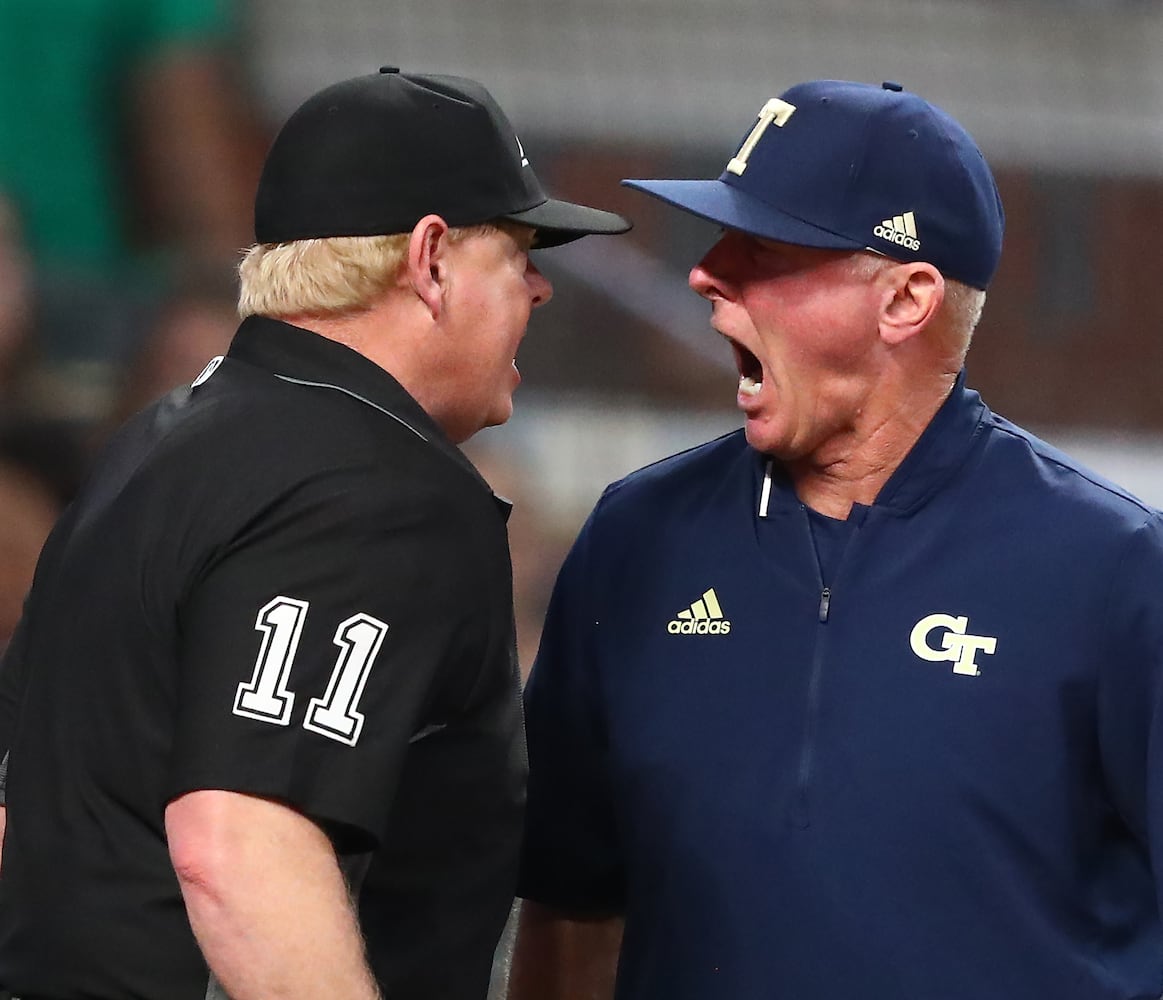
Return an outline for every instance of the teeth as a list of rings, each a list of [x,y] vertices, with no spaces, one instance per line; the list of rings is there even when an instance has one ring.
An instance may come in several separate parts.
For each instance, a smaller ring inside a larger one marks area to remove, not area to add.
[[[744,375],[740,377],[738,389],[740,393],[749,396],[754,396],[759,394],[762,389],[762,381],[756,381],[749,376]]]

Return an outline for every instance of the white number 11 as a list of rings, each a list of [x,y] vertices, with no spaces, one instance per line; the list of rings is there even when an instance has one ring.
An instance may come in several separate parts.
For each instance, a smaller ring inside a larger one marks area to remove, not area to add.
[[[239,684],[233,708],[234,714],[278,725],[289,725],[295,698],[287,684],[310,603],[281,595],[263,606],[257,615],[255,629],[263,633],[263,640],[250,681]],[[332,640],[341,650],[323,697],[310,699],[303,728],[351,746],[355,745],[363,728],[364,716],[356,710],[373,663],[380,650],[389,625],[369,615],[359,613],[340,623]]]

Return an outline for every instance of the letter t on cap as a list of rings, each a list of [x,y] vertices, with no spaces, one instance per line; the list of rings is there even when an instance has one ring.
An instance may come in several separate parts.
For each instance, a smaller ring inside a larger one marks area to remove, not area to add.
[[[796,110],[794,106],[779,98],[769,99],[759,113],[758,121],[736,155],[728,163],[726,169],[737,175],[742,175],[747,168],[747,161],[766,129],[772,124],[782,127]]]

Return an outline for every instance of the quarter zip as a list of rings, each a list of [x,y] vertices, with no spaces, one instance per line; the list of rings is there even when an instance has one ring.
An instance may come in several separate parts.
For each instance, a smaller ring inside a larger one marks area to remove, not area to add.
[[[801,504],[801,518],[815,569],[816,580],[820,595],[817,617],[818,625],[808,684],[803,736],[798,773],[798,784],[792,807],[792,822],[797,827],[804,830],[810,826],[810,807],[809,794],[814,758],[817,716],[819,711],[820,691],[826,633],[823,628],[827,622],[831,599],[831,590],[825,585],[807,508]]]
[[[835,567],[832,585],[824,584],[823,573],[812,532],[810,517],[806,507],[801,504],[802,521],[815,568],[819,599],[817,607],[816,639],[814,645],[806,698],[803,738],[798,769],[798,784],[792,805],[792,824],[801,829],[810,827],[810,795],[815,759],[816,733],[822,695],[822,686],[828,638],[828,626],[835,584],[838,582],[849,552],[863,524],[863,517],[857,520]]]

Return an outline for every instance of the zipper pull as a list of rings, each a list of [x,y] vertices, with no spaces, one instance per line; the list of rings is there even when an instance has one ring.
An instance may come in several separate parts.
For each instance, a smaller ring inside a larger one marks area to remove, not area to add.
[[[822,589],[818,615],[820,623],[826,623],[829,615],[830,601],[831,594],[829,588],[826,587]]]

